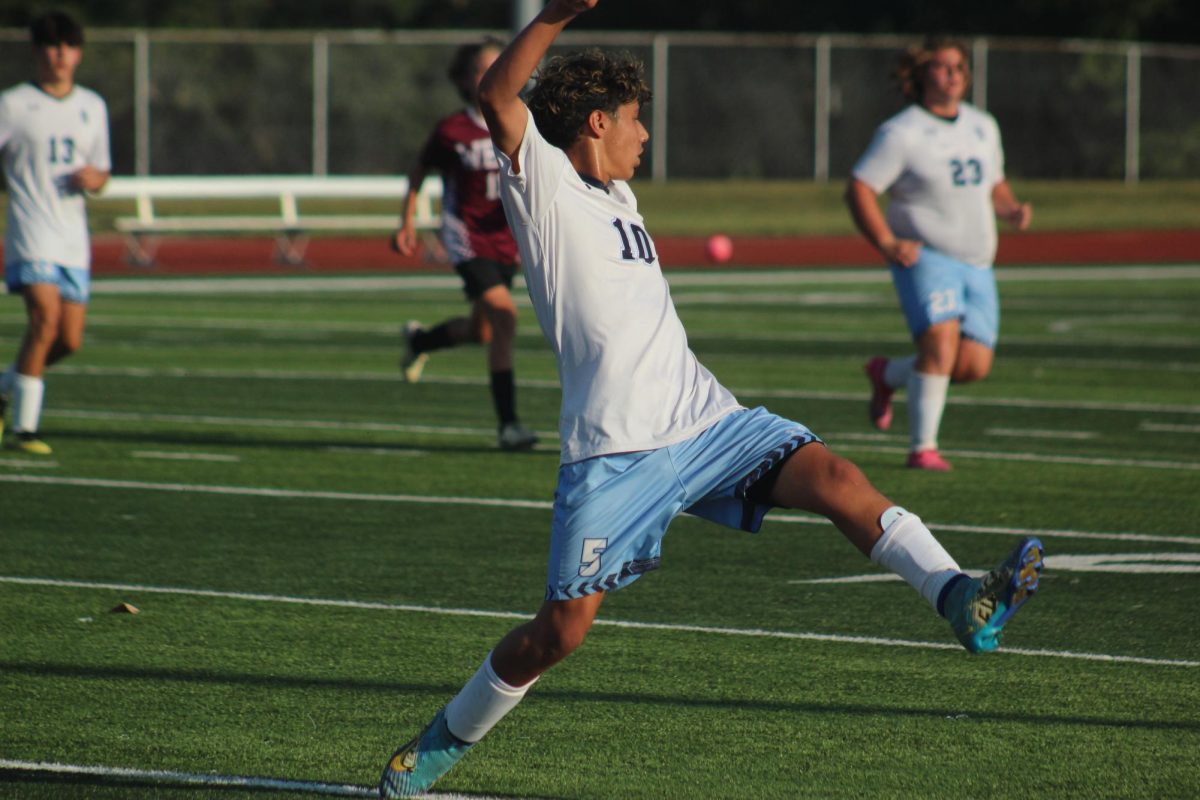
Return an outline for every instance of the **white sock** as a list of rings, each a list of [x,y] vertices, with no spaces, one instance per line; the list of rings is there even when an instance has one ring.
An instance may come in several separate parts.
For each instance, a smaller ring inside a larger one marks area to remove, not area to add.
[[[453,735],[463,741],[472,743],[478,741],[521,701],[536,679],[521,687],[510,686],[498,677],[491,666],[490,652],[481,667],[456,696],[450,701],[445,710],[445,719],[448,728]]]
[[[884,529],[883,535],[873,547],[870,556],[871,560],[899,575],[923,596],[934,609],[938,610],[938,599],[942,589],[950,580],[961,573],[959,566],[934,537],[919,517],[893,505],[881,517],[880,524]]]
[[[44,383],[41,378],[18,374],[15,381],[15,387],[12,394],[12,415],[14,432],[28,432],[32,433],[37,431],[41,413],[44,391]]]
[[[910,425],[911,449],[915,451],[937,448],[937,438],[950,380],[949,375],[930,375],[913,370],[908,380],[908,410]]]
[[[894,389],[906,386],[912,373],[917,356],[915,354],[906,357],[889,359],[886,364],[883,376],[885,384]]]

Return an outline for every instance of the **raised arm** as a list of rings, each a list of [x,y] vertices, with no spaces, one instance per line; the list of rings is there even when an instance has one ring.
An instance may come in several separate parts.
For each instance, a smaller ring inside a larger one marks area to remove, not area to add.
[[[527,123],[527,110],[520,97],[521,92],[559,33],[578,15],[596,6],[599,0],[551,0],[538,15],[508,46],[488,71],[479,85],[479,105],[488,124],[491,137],[497,148],[512,160],[514,169],[518,171],[517,152],[522,141]]]

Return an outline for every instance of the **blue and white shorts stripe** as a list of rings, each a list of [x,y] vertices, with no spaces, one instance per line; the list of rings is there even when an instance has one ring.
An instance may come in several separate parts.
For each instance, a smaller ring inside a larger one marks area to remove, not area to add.
[[[950,257],[926,245],[922,247],[917,263],[908,269],[893,263],[891,270],[894,285],[912,337],[917,339],[932,325],[952,319],[959,319],[961,335],[994,349],[999,332],[999,300],[993,269],[973,266]]]
[[[660,565],[662,540],[671,521],[681,513],[689,513],[729,527],[757,533],[769,508],[746,497],[751,486],[796,449],[821,440],[804,426],[759,408],[734,411],[691,439],[659,449],[601,456],[561,466],[555,500],[546,600],[566,600],[623,587]]]
[[[82,304],[88,303],[90,295],[90,270],[83,268],[66,267],[52,262],[42,261],[18,261],[5,264],[5,279],[8,292],[12,294],[20,294],[25,287],[35,284],[52,284],[59,287],[61,301]]]

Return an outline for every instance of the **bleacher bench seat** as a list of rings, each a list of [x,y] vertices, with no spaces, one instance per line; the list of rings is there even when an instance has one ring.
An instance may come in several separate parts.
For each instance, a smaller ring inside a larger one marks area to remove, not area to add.
[[[301,265],[310,232],[333,232],[392,231],[398,226],[409,183],[405,177],[341,176],[169,176],[127,177],[117,176],[110,179],[100,198],[135,201],[136,214],[115,219],[115,228],[125,236],[128,260],[138,266],[153,266],[159,238],[164,235],[270,233],[276,237],[276,258],[281,264]],[[272,199],[278,202],[277,214],[213,214],[176,211],[166,215],[156,213],[155,202],[161,200],[192,200],[210,201]],[[383,214],[303,212],[301,200],[345,199],[394,199],[395,213]],[[418,229],[435,229],[440,223],[439,209],[443,184],[438,176],[427,177],[419,193],[415,221]]]

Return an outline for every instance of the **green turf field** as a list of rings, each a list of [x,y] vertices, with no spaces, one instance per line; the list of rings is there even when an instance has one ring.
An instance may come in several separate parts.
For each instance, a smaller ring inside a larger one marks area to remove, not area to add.
[[[883,491],[923,516],[965,568],[985,569],[1029,531],[1043,538],[1049,559],[1039,595],[1011,624],[1003,653],[970,657],[918,595],[899,582],[852,580],[882,574],[819,519],[776,512],[756,537],[681,517],[665,541],[663,568],[608,598],[592,636],[438,786],[440,792],[531,798],[962,798],[966,797],[1193,798],[1200,795],[1200,646],[1195,633],[1200,547],[1200,267],[1002,271],[1004,329],[995,372],[985,383],[952,389],[941,446],[957,471],[942,475],[905,471],[904,403],[892,433],[876,434],[866,421],[865,358],[907,352],[906,337],[885,272],[670,273],[673,292],[699,358],[748,405],[761,403],[807,424],[859,464]],[[431,322],[463,309],[455,279],[347,279],[267,281],[268,291],[235,291],[239,282],[98,281],[85,350],[50,376],[43,433],[56,452],[50,459],[0,453],[0,798],[259,798],[279,780],[283,795],[368,793],[391,750],[414,733],[469,678],[498,636],[540,604],[557,457],[555,365],[526,304],[517,354],[523,419],[544,434],[544,447],[530,454],[497,453],[481,349],[435,354],[420,385],[401,384],[395,369],[399,323],[412,316]],[[25,321],[17,299],[0,306],[0,350],[13,352]],[[122,601],[140,608],[137,616],[110,612]]]

